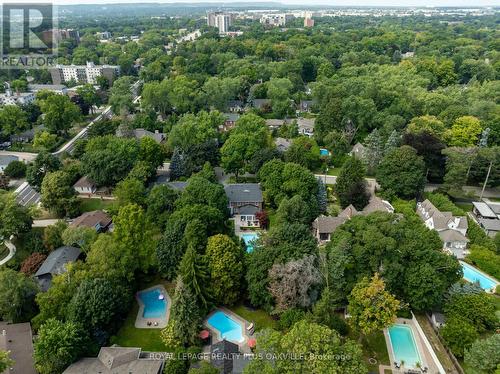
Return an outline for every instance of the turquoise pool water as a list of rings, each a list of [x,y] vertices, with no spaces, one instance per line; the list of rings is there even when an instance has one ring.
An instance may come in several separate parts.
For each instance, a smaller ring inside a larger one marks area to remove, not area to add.
[[[499,283],[479,271],[472,266],[462,261],[460,261],[463,271],[463,278],[469,282],[474,283],[479,282],[480,287],[486,291],[493,291],[494,289]]]
[[[167,306],[167,302],[166,297],[160,300],[160,296],[163,292],[157,288],[141,292],[137,295],[144,305],[143,318],[164,318],[166,315]]]
[[[259,234],[253,233],[248,233],[246,234],[242,234],[241,237],[244,240],[247,252],[247,253],[251,253],[252,252],[254,248],[254,243],[256,239],[257,241],[258,235]]]
[[[207,321],[208,325],[219,332],[222,338],[226,338],[224,339],[235,342],[243,342],[244,339],[243,336],[242,326],[225,313],[221,311],[216,311]]]
[[[320,151],[320,155],[323,156],[329,156],[330,154],[328,150],[323,148],[321,148]]]
[[[397,362],[400,363],[404,361],[404,367],[416,367],[417,362],[421,364],[422,363],[411,328],[406,325],[396,324],[388,329],[389,333],[390,341]]]

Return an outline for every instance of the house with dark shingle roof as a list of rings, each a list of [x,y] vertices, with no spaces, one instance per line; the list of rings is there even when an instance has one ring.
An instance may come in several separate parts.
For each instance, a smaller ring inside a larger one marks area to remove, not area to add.
[[[29,322],[12,324],[5,322],[0,322],[0,351],[5,351],[9,352],[9,357],[15,362],[10,368],[2,373],[6,374],[36,374],[33,355],[34,353],[32,332],[31,327]]]
[[[164,359],[159,359],[141,354],[141,348],[117,347],[101,347],[97,357],[89,357],[83,358],[69,366],[62,374],[158,374],[162,373],[164,363]]]
[[[263,194],[260,185],[256,183],[245,183],[243,184],[231,184],[224,187],[228,200],[229,206],[228,206],[230,213],[235,219],[236,224],[242,227],[258,227],[261,225],[255,215],[263,209]]]
[[[67,246],[63,246],[50,253],[34,276],[38,283],[41,290],[45,292],[50,288],[53,277],[64,273],[67,271],[66,265],[69,263],[75,262],[80,256],[82,252],[79,248]]]
[[[429,229],[437,231],[443,243],[443,249],[447,252],[454,255],[460,259],[464,258],[468,253],[466,248],[469,241],[466,236],[468,225],[467,218],[464,216],[453,216],[452,212],[440,212],[427,198],[425,201],[417,203],[417,213],[424,223]]]

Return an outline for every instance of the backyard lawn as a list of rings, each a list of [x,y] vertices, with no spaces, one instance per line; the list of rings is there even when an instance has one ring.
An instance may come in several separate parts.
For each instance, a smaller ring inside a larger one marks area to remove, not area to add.
[[[229,308],[232,311],[241,317],[249,322],[253,322],[255,326],[255,331],[267,328],[276,328],[276,322],[269,314],[262,310],[258,309],[250,309],[242,305],[233,307]]]
[[[388,353],[385,339],[383,331],[379,331],[373,334],[362,338],[361,343],[363,351],[363,355],[365,359],[365,363],[367,366],[370,372],[377,372],[380,370],[378,368],[380,364],[386,365],[390,365],[389,357]],[[360,340],[359,339],[359,334],[351,329],[347,336],[356,341]],[[370,357],[376,359],[377,363],[372,365],[369,361]]]
[[[82,213],[84,212],[88,212],[98,210],[103,210],[112,208],[116,205],[116,201],[112,200],[90,199],[80,199],[80,208]]]
[[[117,333],[116,335],[111,337],[111,344],[117,344],[124,347],[138,347],[145,351],[166,352],[170,351],[163,343],[160,337],[160,333],[161,329],[139,329],[134,326],[139,307],[138,303],[134,299],[134,304],[123,325]]]

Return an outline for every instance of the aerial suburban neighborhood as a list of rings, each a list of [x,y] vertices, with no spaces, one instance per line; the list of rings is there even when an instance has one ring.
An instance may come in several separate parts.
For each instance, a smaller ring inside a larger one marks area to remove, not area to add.
[[[292,2],[237,2],[151,3],[111,0],[99,3],[59,1],[59,5],[3,3],[0,73],[0,374],[500,374],[500,6],[482,0],[453,6],[443,0],[421,4],[361,1],[348,6]]]

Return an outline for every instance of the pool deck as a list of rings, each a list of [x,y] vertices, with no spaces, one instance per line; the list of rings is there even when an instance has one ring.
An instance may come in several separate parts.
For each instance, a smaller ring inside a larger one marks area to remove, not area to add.
[[[172,303],[170,296],[166,290],[163,285],[156,285],[140,291],[136,295],[136,300],[139,305],[139,310],[136,318],[135,325],[136,328],[153,329],[160,329],[166,327],[168,323],[170,314],[170,310]],[[143,302],[139,299],[139,293],[149,291],[154,289],[158,289],[162,292],[165,297],[167,303],[166,308],[166,313],[164,318],[143,318],[144,310],[144,306]],[[152,323],[148,327],[148,322]]]
[[[243,342],[237,342],[231,341],[239,346],[242,353],[251,353],[250,348],[248,348],[248,340],[250,336],[247,329],[251,324],[247,321],[227,308],[219,307],[211,312],[205,319],[203,324],[212,334],[212,344],[216,343],[223,340],[220,332],[208,324],[208,319],[214,314],[219,311],[224,313],[232,319],[239,324],[242,329]]]
[[[435,353],[431,352],[432,348],[426,344],[425,339],[427,339],[420,334],[421,329],[416,324],[416,319],[411,319],[397,318],[395,324],[405,325],[411,328],[421,360],[421,367],[423,368],[428,367],[427,373],[431,374],[438,373],[446,373],[440,369],[442,369],[440,362],[435,363]],[[416,368],[405,365],[398,370],[393,363],[397,362],[390,340],[388,329],[384,329],[384,334],[389,355],[391,369],[394,374],[402,374],[409,369],[418,369]]]

